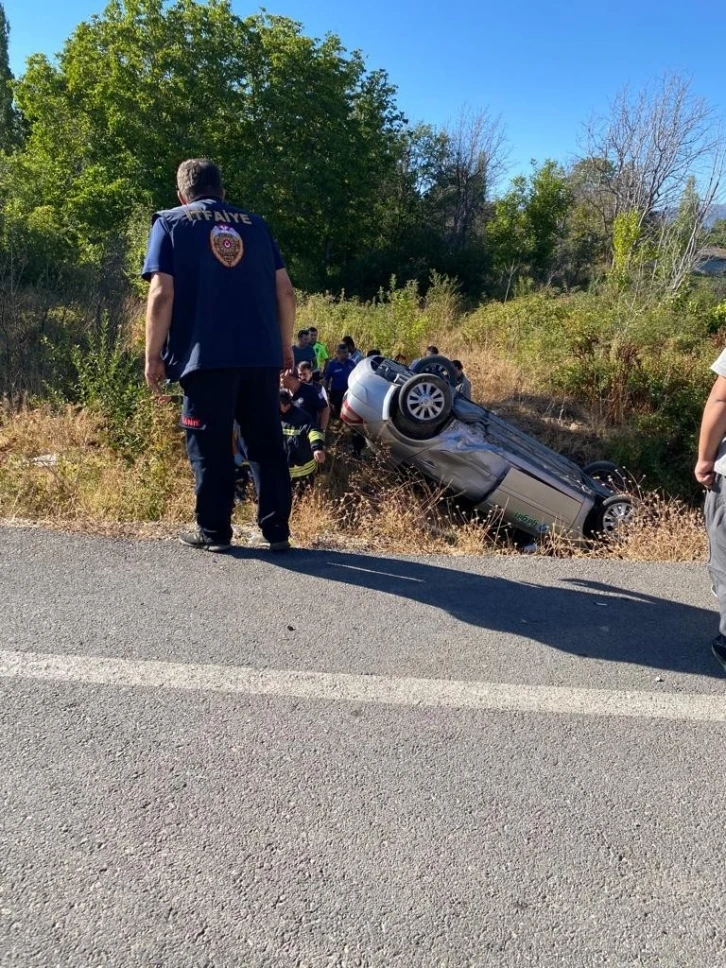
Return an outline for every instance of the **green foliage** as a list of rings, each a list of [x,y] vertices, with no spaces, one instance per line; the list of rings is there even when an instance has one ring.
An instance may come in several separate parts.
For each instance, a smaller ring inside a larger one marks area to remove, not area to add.
[[[586,405],[603,421],[612,445],[612,457],[623,461],[634,473],[646,475],[651,487],[662,487],[681,496],[694,496],[691,469],[700,417],[712,380],[709,368],[718,351],[711,334],[720,312],[718,306],[708,305],[708,298],[659,303],[636,298],[629,294],[608,291],[559,297],[543,291],[505,304],[492,303],[467,316],[461,332],[471,344],[489,346],[500,356],[514,360],[546,394],[562,393]]]
[[[138,362],[120,328],[129,294],[145,292],[138,278],[152,211],[176,204],[174,185],[176,166],[185,157],[212,156],[222,167],[230,199],[267,217],[298,287],[310,293],[300,307],[300,324],[316,324],[330,345],[349,332],[362,348],[415,357],[432,338],[462,335],[471,345],[484,345],[527,371],[543,393],[564,393],[597,411],[627,463],[685,494],[693,436],[709,379],[707,367],[726,328],[725,290],[712,280],[692,281],[684,255],[700,241],[693,233],[701,200],[683,168],[679,209],[672,220],[653,210],[632,212],[617,192],[644,172],[632,167],[619,175],[605,151],[581,160],[567,172],[550,159],[514,181],[498,198],[492,192],[501,132],[485,112],[448,131],[404,122],[386,72],[367,69],[362,52],[346,50],[336,36],[311,39],[293,19],[265,14],[239,17],[228,0],[111,0],[103,13],[76,27],[56,60],[35,54],[17,83],[10,74],[7,56],[8,24],[0,2],[0,391],[18,401],[44,384],[100,416],[108,438],[126,460],[153,446],[147,430],[154,422]],[[463,300],[473,303],[503,297],[461,318]],[[711,230],[712,245],[726,240],[725,221]],[[550,286],[571,294],[557,297]]]
[[[418,284],[412,280],[400,288],[395,277],[391,279],[388,290],[380,290],[375,299],[369,302],[351,299],[314,295],[304,297],[297,317],[301,326],[316,325],[324,341],[333,346],[343,335],[350,335],[364,351],[375,347],[391,357],[402,354],[409,358],[422,355],[425,346],[433,335],[454,327],[460,315],[460,298],[457,284],[446,277],[433,273],[426,299],[420,295]]]
[[[151,424],[151,402],[144,383],[140,357],[128,349],[126,340],[120,330],[113,331],[106,317],[95,333],[91,333],[85,345],[75,345],[70,348],[70,360],[75,372],[70,397],[90,411],[103,417],[109,443],[123,455],[131,458],[139,455],[146,445]]]
[[[494,269],[505,302],[512,291],[513,285],[519,280],[547,281],[551,269],[558,238],[562,233],[563,222],[572,204],[572,192],[563,171],[552,161],[546,161],[540,168],[535,167],[530,177],[520,176],[513,179],[511,189],[495,203],[493,216],[488,226],[488,237],[494,253]]]
[[[13,76],[9,66],[8,45],[10,28],[8,23],[3,4],[0,2],[0,152],[11,152],[17,145],[21,135],[20,120],[14,105],[13,88]]]
[[[375,236],[379,183],[394,164],[394,144],[400,121],[385,72],[367,71],[360,53],[348,54],[333,35],[320,42],[303,36],[300,25],[286,18],[263,15],[239,18],[226,0],[197,3],[190,0],[112,0],[102,15],[80,25],[66,43],[56,65],[40,54],[32,58],[18,86],[18,101],[31,128],[23,158],[34,189],[25,207],[52,207],[81,259],[101,260],[109,237],[125,230],[133,205],[145,204],[148,212],[174,204],[174,171],[183,157],[212,156],[223,167],[230,197],[266,216],[287,252],[298,283],[316,288],[335,276]]]
[[[619,288],[624,289],[631,280],[631,273],[635,257],[636,247],[642,236],[642,228],[640,216],[636,210],[618,214],[613,223],[613,237],[612,241],[613,257],[611,274]]]
[[[706,241],[708,245],[720,247],[726,247],[726,219],[721,218],[713,223],[708,233]]]

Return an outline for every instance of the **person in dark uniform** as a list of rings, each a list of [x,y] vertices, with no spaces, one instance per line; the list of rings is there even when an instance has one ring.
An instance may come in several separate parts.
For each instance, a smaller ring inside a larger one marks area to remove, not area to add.
[[[304,383],[295,371],[286,371],[282,377],[282,386],[290,392],[293,405],[307,412],[314,425],[325,431],[328,425],[330,413],[329,404],[318,388],[311,383]]]
[[[279,393],[281,421],[286,448],[291,481],[297,493],[301,493],[313,484],[318,467],[325,462],[324,435],[311,418],[308,412],[293,404],[292,396],[289,390],[283,389]]]
[[[316,383],[316,372],[319,379],[321,373],[312,369],[309,363],[304,362],[298,365],[297,370],[298,377],[301,383],[311,386],[316,390],[327,409],[321,413],[320,425],[321,429],[325,430],[329,421],[330,409],[326,390],[319,381]]]
[[[348,379],[356,364],[350,359],[348,346],[344,341],[337,345],[336,356],[327,362],[324,377],[324,385],[328,393],[331,408],[335,417],[339,417],[345,393],[348,388]]]
[[[150,282],[146,323],[146,380],[153,392],[161,395],[164,380],[179,380],[184,394],[181,424],[185,431],[187,451],[195,476],[197,529],[180,535],[180,540],[190,547],[222,552],[231,545],[235,479],[229,447],[236,418],[258,496],[258,523],[272,551],[289,549],[290,481],[279,415],[279,370],[292,367],[291,345],[295,314],[295,293],[278,249],[263,219],[226,202],[219,168],[206,158],[183,161],[177,173],[179,207],[154,214],[142,276]]]

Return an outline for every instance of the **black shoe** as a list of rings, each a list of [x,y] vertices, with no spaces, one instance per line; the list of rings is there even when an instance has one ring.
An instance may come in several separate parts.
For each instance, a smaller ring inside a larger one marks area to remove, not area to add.
[[[269,551],[277,553],[291,551],[291,546],[290,542],[287,538],[279,541],[269,542]]]
[[[180,533],[179,538],[180,542],[192,548],[214,552],[223,552],[228,550],[231,546],[230,542],[224,542],[216,541],[208,537],[199,528],[197,530]]]
[[[720,634],[714,640],[712,644],[712,652],[714,656],[719,662],[725,673],[726,671],[726,637]]]

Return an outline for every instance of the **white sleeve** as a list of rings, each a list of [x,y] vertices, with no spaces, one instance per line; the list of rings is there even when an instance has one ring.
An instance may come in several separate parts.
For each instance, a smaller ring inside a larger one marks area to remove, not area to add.
[[[719,375],[719,376],[726,377],[726,351],[725,349],[711,366],[712,371]]]

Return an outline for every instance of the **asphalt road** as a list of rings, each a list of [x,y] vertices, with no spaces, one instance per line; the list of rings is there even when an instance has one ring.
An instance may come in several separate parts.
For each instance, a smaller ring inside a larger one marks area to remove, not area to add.
[[[726,963],[726,852],[723,845],[726,747],[726,682],[707,647],[717,628],[714,606],[703,567],[509,558],[403,559],[319,551],[277,556],[247,550],[215,557],[168,542],[114,541],[5,528],[0,540],[0,966],[275,968],[279,966],[476,966],[722,968]]]

